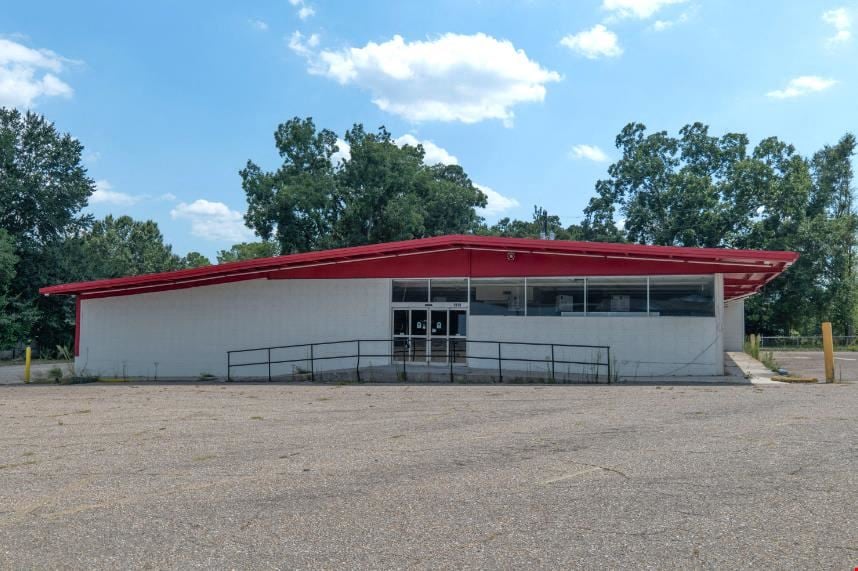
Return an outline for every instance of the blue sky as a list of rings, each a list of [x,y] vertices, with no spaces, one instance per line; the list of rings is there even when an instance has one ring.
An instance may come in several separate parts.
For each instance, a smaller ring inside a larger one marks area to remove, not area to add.
[[[100,187],[89,208],[98,217],[108,213],[155,219],[178,253],[197,250],[209,255],[251,235],[241,224],[245,201],[237,172],[249,158],[271,169],[279,163],[272,135],[277,124],[294,116],[312,116],[317,124],[341,134],[357,121],[372,129],[384,124],[398,139],[427,142],[427,159],[459,162],[474,181],[492,194],[488,221],[504,216],[528,218],[536,203],[570,223],[578,222],[597,181],[615,157],[614,136],[630,120],[673,133],[688,122],[705,121],[716,135],[728,131],[747,132],[753,141],[775,134],[808,154],[858,128],[858,5],[857,1],[599,0],[556,1],[538,0],[449,0],[417,2],[278,0],[255,2],[33,2],[6,5],[0,25],[0,105],[35,109],[84,142],[87,168]]]

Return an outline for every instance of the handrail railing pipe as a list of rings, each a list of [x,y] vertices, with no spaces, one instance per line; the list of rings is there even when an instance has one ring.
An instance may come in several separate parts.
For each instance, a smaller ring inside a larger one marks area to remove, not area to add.
[[[231,382],[233,369],[254,366],[266,366],[268,382],[273,381],[272,365],[308,363],[311,382],[316,380],[317,367],[317,361],[355,359],[355,372],[357,380],[361,381],[361,364],[376,359],[389,359],[394,368],[402,362],[402,380],[408,381],[408,361],[416,362],[417,348],[407,337],[401,337],[407,342],[403,350],[397,352],[395,338],[377,339],[355,339],[230,350],[227,354],[227,380]],[[600,379],[603,366],[607,374],[607,382],[611,384],[612,370],[610,346],[489,340],[455,339],[451,338],[447,350],[447,363],[450,382],[455,381],[455,364],[463,355],[466,368],[480,369],[467,363],[483,361],[495,361],[497,365],[497,381],[502,383],[504,378],[504,362],[527,363],[540,363],[548,368],[544,372],[552,382],[556,382],[556,365],[576,365],[593,368],[596,382]],[[557,349],[583,349],[596,351],[596,360],[557,359]],[[544,347],[550,349],[549,354],[540,358],[502,351],[504,345],[511,347]],[[317,347],[338,345],[355,344],[355,351],[318,355]],[[282,359],[273,358],[273,350],[308,349],[308,353],[296,358]],[[236,363],[234,355],[264,351],[265,359]],[[496,356],[489,352],[471,352],[467,347],[476,345],[496,345]],[[365,351],[362,344],[383,343],[388,347],[387,352]],[[433,364],[427,360],[427,366],[431,368]],[[601,361],[604,354],[608,359]]]

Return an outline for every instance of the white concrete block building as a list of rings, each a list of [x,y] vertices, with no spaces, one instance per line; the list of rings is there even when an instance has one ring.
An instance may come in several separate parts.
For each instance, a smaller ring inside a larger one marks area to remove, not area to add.
[[[796,253],[688,248],[467,236],[445,236],[276,257],[156,274],[43,287],[43,295],[76,295],[75,366],[79,374],[149,378],[196,378],[202,375],[235,378],[285,378],[289,375],[395,365],[414,371],[438,369],[483,369],[504,376],[520,373],[561,375],[611,374],[627,377],[722,375],[724,350],[740,350],[744,336],[744,300],[798,259]]]

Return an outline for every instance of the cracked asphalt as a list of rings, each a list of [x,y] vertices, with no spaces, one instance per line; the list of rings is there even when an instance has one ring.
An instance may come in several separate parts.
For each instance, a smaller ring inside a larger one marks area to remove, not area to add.
[[[212,383],[195,385],[0,386],[0,568],[345,569],[530,568],[787,568],[850,569],[858,565],[858,385],[756,386],[246,385]]]

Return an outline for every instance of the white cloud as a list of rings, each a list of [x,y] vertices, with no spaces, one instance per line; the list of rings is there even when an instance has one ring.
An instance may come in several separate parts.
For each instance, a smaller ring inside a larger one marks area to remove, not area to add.
[[[852,19],[848,10],[843,7],[833,9],[822,13],[822,20],[834,28],[834,35],[827,39],[828,45],[834,45],[848,42],[851,38]]]
[[[404,134],[393,141],[400,147],[405,145],[416,146],[419,144],[423,145],[424,153],[424,163],[427,165],[441,164],[448,165],[454,165],[458,164],[458,159],[443,148],[428,140],[419,140],[411,134]]]
[[[289,3],[294,7],[299,8],[297,13],[300,19],[304,20],[311,16],[315,14],[315,9],[310,5],[305,2],[305,0],[289,0]]]
[[[610,12],[615,16],[621,18],[628,18],[632,17],[640,19],[648,19],[664,7],[670,5],[685,3],[688,0],[603,0],[602,4],[602,8]]]
[[[260,19],[250,19],[249,22],[252,27],[260,31],[268,31],[269,27],[268,23]]]
[[[351,156],[350,153],[351,149],[349,143],[342,139],[338,137],[336,141],[337,146],[339,150],[331,155],[331,163],[335,166],[342,162],[349,161]]]
[[[298,31],[295,31],[290,38],[289,43],[289,48],[296,53],[302,56],[309,57],[313,54],[315,48],[319,45],[320,39],[318,34],[312,34],[308,37],[305,36]]]
[[[161,194],[159,197],[160,200],[169,202],[173,202],[178,199],[177,198],[173,193],[167,192],[168,193]]]
[[[487,198],[487,206],[482,209],[478,209],[482,215],[490,217],[495,217],[508,210],[519,206],[519,202],[514,198],[505,196],[489,187],[476,183],[473,185],[485,194]]]
[[[191,221],[191,233],[195,236],[208,240],[240,242],[250,239],[253,234],[244,224],[242,213],[232,210],[222,202],[214,202],[203,199],[199,199],[190,204],[182,202],[171,211],[171,218],[176,219],[187,220]]]
[[[422,143],[424,150],[424,164],[429,165],[441,164],[450,165],[454,165],[458,164],[458,159],[443,148],[428,140],[420,140],[410,134],[406,134],[397,138],[393,141],[397,146],[401,147],[405,145],[416,146]],[[339,150],[331,156],[331,161],[333,165],[337,165],[342,161],[348,161],[351,157],[350,153],[351,149],[349,144],[338,137],[336,143]]]
[[[561,39],[560,43],[574,51],[579,53],[590,59],[596,59],[600,57],[617,57],[621,55],[623,51],[619,44],[617,35],[608,29],[603,24],[599,24],[588,30],[582,31],[576,34],[570,34]]]
[[[294,50],[308,56],[310,73],[322,75],[345,85],[355,85],[370,92],[374,103],[382,110],[415,122],[432,120],[474,123],[489,119],[498,119],[510,126],[514,117],[512,109],[516,104],[544,101],[546,84],[562,79],[558,73],[545,69],[508,41],[502,41],[481,33],[470,35],[448,33],[434,40],[406,42],[399,34],[382,44],[371,42],[360,48],[347,48],[336,51],[323,50],[317,54],[309,54],[308,43],[295,42]]]
[[[792,98],[807,95],[811,93],[824,91],[835,85],[837,81],[832,79],[815,76],[800,76],[790,80],[784,89],[769,91],[766,96],[773,98],[780,99]]]
[[[610,159],[605,152],[597,146],[585,144],[580,144],[573,146],[570,152],[570,157],[577,159],[584,159],[596,162],[606,162]]]
[[[40,97],[70,97],[73,93],[73,89],[56,75],[64,70],[65,65],[70,61],[49,50],[41,49],[33,49],[9,39],[0,38],[0,106],[19,107],[32,107]]]
[[[96,189],[89,199],[89,204],[99,204],[119,206],[131,206],[146,198],[145,196],[132,195],[122,192],[114,191],[111,183],[106,180],[99,180],[95,182]]]
[[[657,32],[661,32],[669,29],[679,24],[685,23],[691,18],[690,13],[695,11],[693,10],[684,12],[676,18],[672,20],[657,20],[652,24],[652,29]]]

